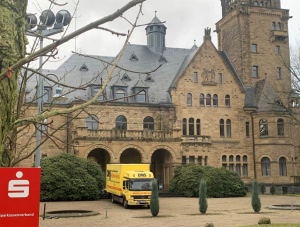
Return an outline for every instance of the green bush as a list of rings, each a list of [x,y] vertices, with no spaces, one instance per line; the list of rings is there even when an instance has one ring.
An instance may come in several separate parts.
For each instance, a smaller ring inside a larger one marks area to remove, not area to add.
[[[155,178],[152,182],[151,196],[150,201],[150,208],[152,216],[156,217],[158,215],[159,211],[159,198],[158,187],[158,183],[156,179]]]
[[[94,200],[99,198],[100,191],[104,188],[105,184],[105,178],[100,166],[95,162],[87,159],[79,158],[73,155],[67,154],[63,154],[61,155],[42,159],[41,162],[42,175],[41,178],[41,201],[63,201],[86,200]]]
[[[270,188],[270,192],[273,196],[274,195],[276,190],[275,191],[275,187],[273,183]]]
[[[241,179],[237,174],[229,171],[224,168],[205,167],[192,164],[188,164],[190,165],[179,166],[175,168],[174,172],[174,176],[170,183],[170,192],[179,193],[189,197],[197,197],[199,194],[199,182],[204,176],[207,183],[207,196],[210,197],[220,198],[223,197],[234,197],[245,196],[246,192],[243,181]]]
[[[261,202],[259,196],[258,184],[257,180],[254,180],[252,184],[252,206],[253,210],[257,213],[259,213],[259,212],[261,208]]]
[[[207,199],[207,185],[205,179],[201,179],[199,186],[199,209],[200,213],[205,214],[207,210],[208,206]]]
[[[266,188],[266,187],[265,183],[261,183],[260,186],[260,190],[261,194],[265,194]]]
[[[271,222],[270,218],[265,217],[261,217],[258,222],[259,225],[270,224],[271,224]]]

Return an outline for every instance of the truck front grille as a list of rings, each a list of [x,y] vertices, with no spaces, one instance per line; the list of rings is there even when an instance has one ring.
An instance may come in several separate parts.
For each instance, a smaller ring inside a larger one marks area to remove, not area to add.
[[[133,196],[134,199],[150,199],[150,196],[146,195],[142,195],[144,196]]]

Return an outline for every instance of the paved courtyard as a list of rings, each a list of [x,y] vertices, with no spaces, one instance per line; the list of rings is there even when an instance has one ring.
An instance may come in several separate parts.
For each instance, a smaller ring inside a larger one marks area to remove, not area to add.
[[[160,226],[169,227],[199,227],[203,226],[207,223],[214,223],[215,227],[231,227],[256,224],[261,217],[269,217],[272,223],[299,223],[293,226],[300,227],[300,214],[300,210],[272,210],[267,208],[268,205],[291,204],[300,206],[300,197],[283,196],[261,195],[262,208],[259,214],[254,213],[251,204],[251,197],[235,198],[208,198],[208,209],[206,215],[201,215],[198,210],[198,198],[160,198],[160,211],[158,217],[152,217],[149,209],[145,208],[138,208],[124,209],[120,204],[113,204],[107,199],[96,201],[74,202],[46,202],[46,211],[65,210],[92,210],[101,213],[96,216],[72,218],[44,219],[40,218],[40,227],[121,227],[149,227],[156,227]],[[40,203],[40,214],[44,213],[43,212],[44,203]]]

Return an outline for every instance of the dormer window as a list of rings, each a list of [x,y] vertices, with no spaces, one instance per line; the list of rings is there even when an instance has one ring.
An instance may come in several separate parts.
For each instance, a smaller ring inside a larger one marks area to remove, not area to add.
[[[150,82],[154,82],[154,81],[150,74],[149,73],[146,77],[145,81]]]
[[[136,102],[146,102],[146,91],[144,90],[139,90],[135,97]]]
[[[88,71],[89,70],[85,63],[80,67],[80,69],[78,70],[83,71]]]
[[[118,89],[116,90],[115,99],[118,99],[115,101],[121,101],[122,102],[126,101],[125,98],[125,96],[126,94],[124,89]]]
[[[90,87],[91,91],[91,98],[92,98],[98,93],[101,88],[101,85],[94,85]],[[104,101],[105,99],[105,91],[103,91],[103,93],[96,99],[99,101]]]
[[[130,81],[131,80],[127,73],[125,72],[123,75],[121,80]]]
[[[132,53],[131,57],[130,58],[131,61],[138,61],[138,59],[136,55],[134,54],[136,53]]]

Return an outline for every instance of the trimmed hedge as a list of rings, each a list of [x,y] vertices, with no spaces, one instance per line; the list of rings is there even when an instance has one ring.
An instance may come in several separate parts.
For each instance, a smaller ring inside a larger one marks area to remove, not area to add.
[[[86,200],[95,200],[99,198],[100,191],[105,187],[105,179],[104,174],[101,169],[100,165],[95,162],[91,160],[76,157],[75,155],[65,154],[52,157],[44,158],[41,161],[42,176],[41,177],[41,201],[63,201]]]
[[[216,198],[227,197],[238,197],[245,196],[246,192],[244,184],[240,177],[235,173],[229,171],[224,168],[205,167],[193,164],[189,164],[187,165],[179,166],[175,168],[174,172],[174,176],[170,184],[170,192],[180,193],[188,197],[195,197],[199,195],[199,183],[202,178],[206,179],[207,187],[207,196]]]

